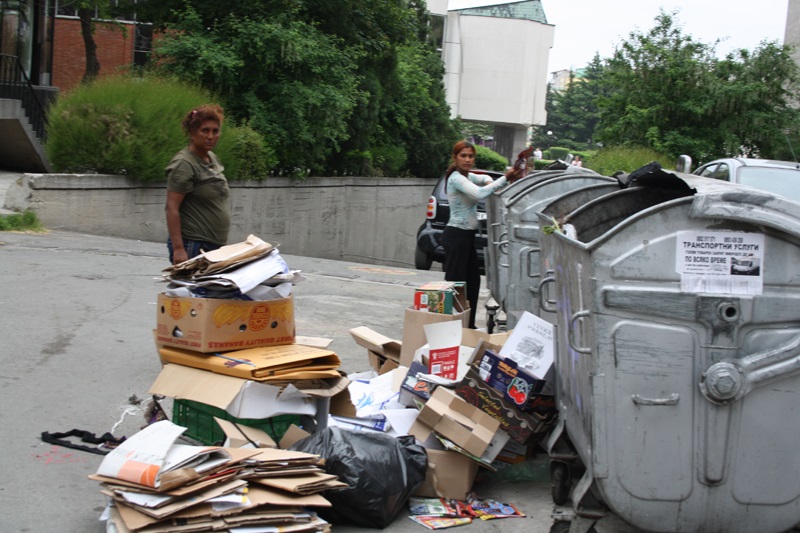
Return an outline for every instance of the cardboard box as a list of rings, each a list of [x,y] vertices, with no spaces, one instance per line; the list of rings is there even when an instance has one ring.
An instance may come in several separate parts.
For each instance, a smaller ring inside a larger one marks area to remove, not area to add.
[[[275,386],[176,364],[167,364],[163,368],[150,389],[148,394],[157,394],[176,399],[195,401],[216,407],[225,411],[234,417],[245,419],[263,419],[285,414],[315,415],[317,411],[317,403],[311,396],[281,398],[282,388]]]
[[[536,395],[542,395],[547,381],[536,378],[517,366],[516,362],[501,356],[487,348],[483,353],[479,361],[475,361],[475,365],[482,379],[490,386],[503,395],[513,405],[524,412],[528,412],[528,402]]]
[[[293,296],[284,299],[260,301],[170,297],[162,293],[158,295],[156,339],[157,344],[184,348],[203,353],[229,351],[257,347],[291,344],[295,342],[295,328]]]
[[[370,366],[375,370],[381,374],[394,369],[398,367],[402,346],[401,342],[395,340],[385,336],[365,326],[361,326],[350,330],[351,335],[357,344],[367,349]]]
[[[442,314],[452,314],[468,310],[470,306],[466,296],[466,282],[458,282],[442,281],[440,282],[429,282],[415,289],[414,302],[414,309],[419,310]]]
[[[162,345],[158,349],[162,363],[172,363],[236,377],[258,381],[286,381],[316,379],[339,378],[341,374],[336,370],[341,363],[338,357],[333,351],[300,345],[292,344],[287,345],[263,347],[222,353],[204,353]]]
[[[465,501],[471,491],[479,467],[478,463],[458,452],[427,449],[428,467],[425,480],[413,495],[417,496],[452,499]]]
[[[400,364],[402,366],[409,367],[414,358],[415,351],[427,343],[424,327],[427,324],[431,324],[456,320],[461,321],[462,326],[466,328],[468,324],[469,314],[469,310],[459,313],[448,315],[416,310],[412,307],[405,309],[404,318],[403,335],[401,347]]]
[[[506,398],[504,393],[496,390],[483,380],[476,365],[476,361],[480,361],[486,350],[499,351],[500,347],[481,341],[473,354],[470,367],[466,375],[456,387],[455,393],[469,404],[474,406],[498,421],[502,430],[509,434],[511,440],[521,443],[526,443],[535,435],[541,435],[549,430],[557,417],[557,413],[554,396],[533,394],[528,400],[527,407],[532,412],[524,412]]]
[[[450,321],[441,323],[424,325],[424,329],[428,343],[427,357],[428,373],[456,381],[460,357],[462,337],[462,325],[456,321]]]
[[[429,437],[432,430],[452,441],[469,453],[477,457],[481,457],[492,442],[500,426],[498,421],[474,406],[469,404],[449,390],[443,387],[437,387],[427,402],[420,411],[417,419],[410,429],[410,433],[423,442]]]

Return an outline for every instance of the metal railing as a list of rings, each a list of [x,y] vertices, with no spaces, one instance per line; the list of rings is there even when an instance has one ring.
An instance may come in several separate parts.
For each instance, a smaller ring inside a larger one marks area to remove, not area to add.
[[[43,141],[46,137],[46,121],[45,110],[18,58],[10,55],[0,54],[0,98],[19,100],[24,111],[36,135]]]

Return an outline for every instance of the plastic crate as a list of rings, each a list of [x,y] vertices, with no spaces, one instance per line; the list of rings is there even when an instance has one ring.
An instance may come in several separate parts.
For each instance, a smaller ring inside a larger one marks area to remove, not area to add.
[[[234,417],[224,410],[210,405],[189,400],[173,399],[173,422],[188,429],[182,434],[191,439],[207,445],[220,445],[225,439],[225,434],[214,420],[215,417],[265,431],[277,443],[283,436],[292,424],[300,425],[301,419],[300,415],[283,415],[262,419],[242,419]]]

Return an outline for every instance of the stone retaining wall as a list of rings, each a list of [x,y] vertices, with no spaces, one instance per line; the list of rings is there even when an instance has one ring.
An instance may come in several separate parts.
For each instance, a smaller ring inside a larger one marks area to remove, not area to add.
[[[229,242],[238,242],[253,234],[280,247],[285,254],[385,265],[413,267],[416,232],[424,219],[426,204],[434,185],[434,180],[412,178],[406,179],[348,177],[344,178],[311,178],[301,181],[273,177],[265,182],[231,182],[232,227]],[[47,228],[165,243],[167,235],[164,211],[166,192],[165,183],[143,183],[125,176],[45,174],[24,174],[7,190],[5,207],[19,211],[31,208]]]

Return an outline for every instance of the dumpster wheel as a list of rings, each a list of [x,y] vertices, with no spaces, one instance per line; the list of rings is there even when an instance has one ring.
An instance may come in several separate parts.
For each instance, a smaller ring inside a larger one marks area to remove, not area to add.
[[[571,487],[571,478],[569,466],[565,463],[560,461],[551,461],[551,489],[553,502],[557,505],[564,505],[568,500]]]
[[[569,521],[560,520],[553,523],[550,529],[549,533],[568,533],[571,527],[571,522]],[[586,533],[597,533],[596,529],[592,526]]]

